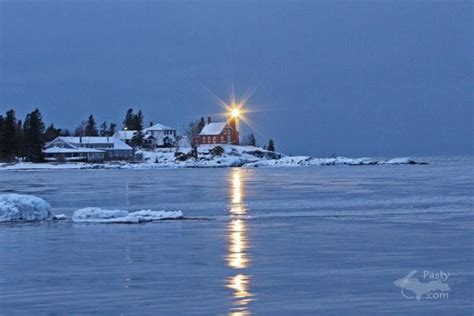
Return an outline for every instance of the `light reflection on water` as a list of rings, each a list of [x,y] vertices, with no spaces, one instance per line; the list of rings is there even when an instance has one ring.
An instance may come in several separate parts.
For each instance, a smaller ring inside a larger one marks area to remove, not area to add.
[[[228,249],[227,262],[229,267],[233,269],[240,270],[247,268],[250,262],[246,250],[248,247],[248,243],[246,221],[244,217],[246,210],[243,204],[243,195],[242,178],[244,175],[240,169],[233,169],[230,181],[231,196],[230,211],[232,218],[228,226]],[[250,315],[247,306],[253,295],[249,290],[251,276],[239,272],[232,277],[228,278],[226,286],[233,290],[232,296],[234,300],[234,305],[229,314],[234,316],[243,315]]]

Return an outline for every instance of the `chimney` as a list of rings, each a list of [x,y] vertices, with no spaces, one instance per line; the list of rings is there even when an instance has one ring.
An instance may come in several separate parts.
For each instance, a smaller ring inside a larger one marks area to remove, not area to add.
[[[211,123],[211,119],[210,115],[207,119],[207,123],[210,124]]]

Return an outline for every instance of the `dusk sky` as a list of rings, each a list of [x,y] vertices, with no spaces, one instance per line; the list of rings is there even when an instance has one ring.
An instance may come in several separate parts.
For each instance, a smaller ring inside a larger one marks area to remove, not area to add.
[[[248,2],[208,1],[130,1],[119,3],[111,1],[4,1],[0,1],[0,113],[14,107],[19,119],[37,106],[42,112],[46,123],[73,129],[90,114],[94,114],[99,124],[103,121],[121,123],[128,107],[144,110],[145,120],[183,128],[190,120],[222,111],[213,94],[228,102],[233,86],[237,97],[253,93],[247,105],[257,140],[261,145],[273,137],[278,151],[294,154],[366,156],[454,154],[473,153],[473,6],[471,1],[255,1]],[[251,131],[247,126],[242,133]]]

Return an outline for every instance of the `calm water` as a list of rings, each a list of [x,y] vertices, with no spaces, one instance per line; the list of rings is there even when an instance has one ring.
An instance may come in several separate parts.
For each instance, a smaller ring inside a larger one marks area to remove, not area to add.
[[[473,201],[473,160],[464,158],[432,160],[429,166],[318,167],[282,169],[109,170],[0,172],[0,193],[10,192],[36,195],[45,198],[52,206],[54,212],[70,215],[76,209],[88,206],[127,209],[181,210],[191,219],[131,225],[121,224],[74,224],[69,221],[49,223],[0,224],[0,314],[154,314],[253,315],[326,314],[472,315],[474,290]],[[449,298],[415,300],[405,298],[393,282],[416,269],[416,277],[424,282],[423,271],[449,272]]]

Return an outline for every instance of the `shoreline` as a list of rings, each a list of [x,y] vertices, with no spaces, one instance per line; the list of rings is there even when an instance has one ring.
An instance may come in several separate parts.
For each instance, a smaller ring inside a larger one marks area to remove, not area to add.
[[[39,163],[21,162],[0,164],[0,171],[56,170],[88,170],[121,169],[136,169],[140,170],[157,169],[211,168],[267,168],[300,167],[343,166],[395,165],[424,165],[429,163],[408,158],[375,159],[366,157],[356,158],[341,157],[319,158],[308,156],[289,156],[279,153],[252,146],[217,145],[206,145],[198,147],[198,158],[191,157],[189,148],[181,148],[181,150],[160,149],[150,150],[140,150],[136,152],[137,161],[76,162],[43,162]]]
[[[146,163],[140,162],[136,163],[124,162],[88,163],[70,162],[72,163],[31,163],[25,162],[0,164],[0,172],[5,171],[34,171],[57,170],[115,170],[119,169],[128,170],[143,170],[160,169],[164,170],[183,169],[249,168],[287,168],[310,167],[349,166],[382,166],[405,165],[428,165],[427,162],[413,160],[409,158],[395,158],[388,160],[373,160],[369,158],[354,158],[339,157],[335,158],[319,158],[301,159],[288,161],[287,159],[280,161],[281,159],[271,161],[241,162],[241,164],[232,163],[228,164],[218,163],[215,161],[194,161],[191,163]]]

